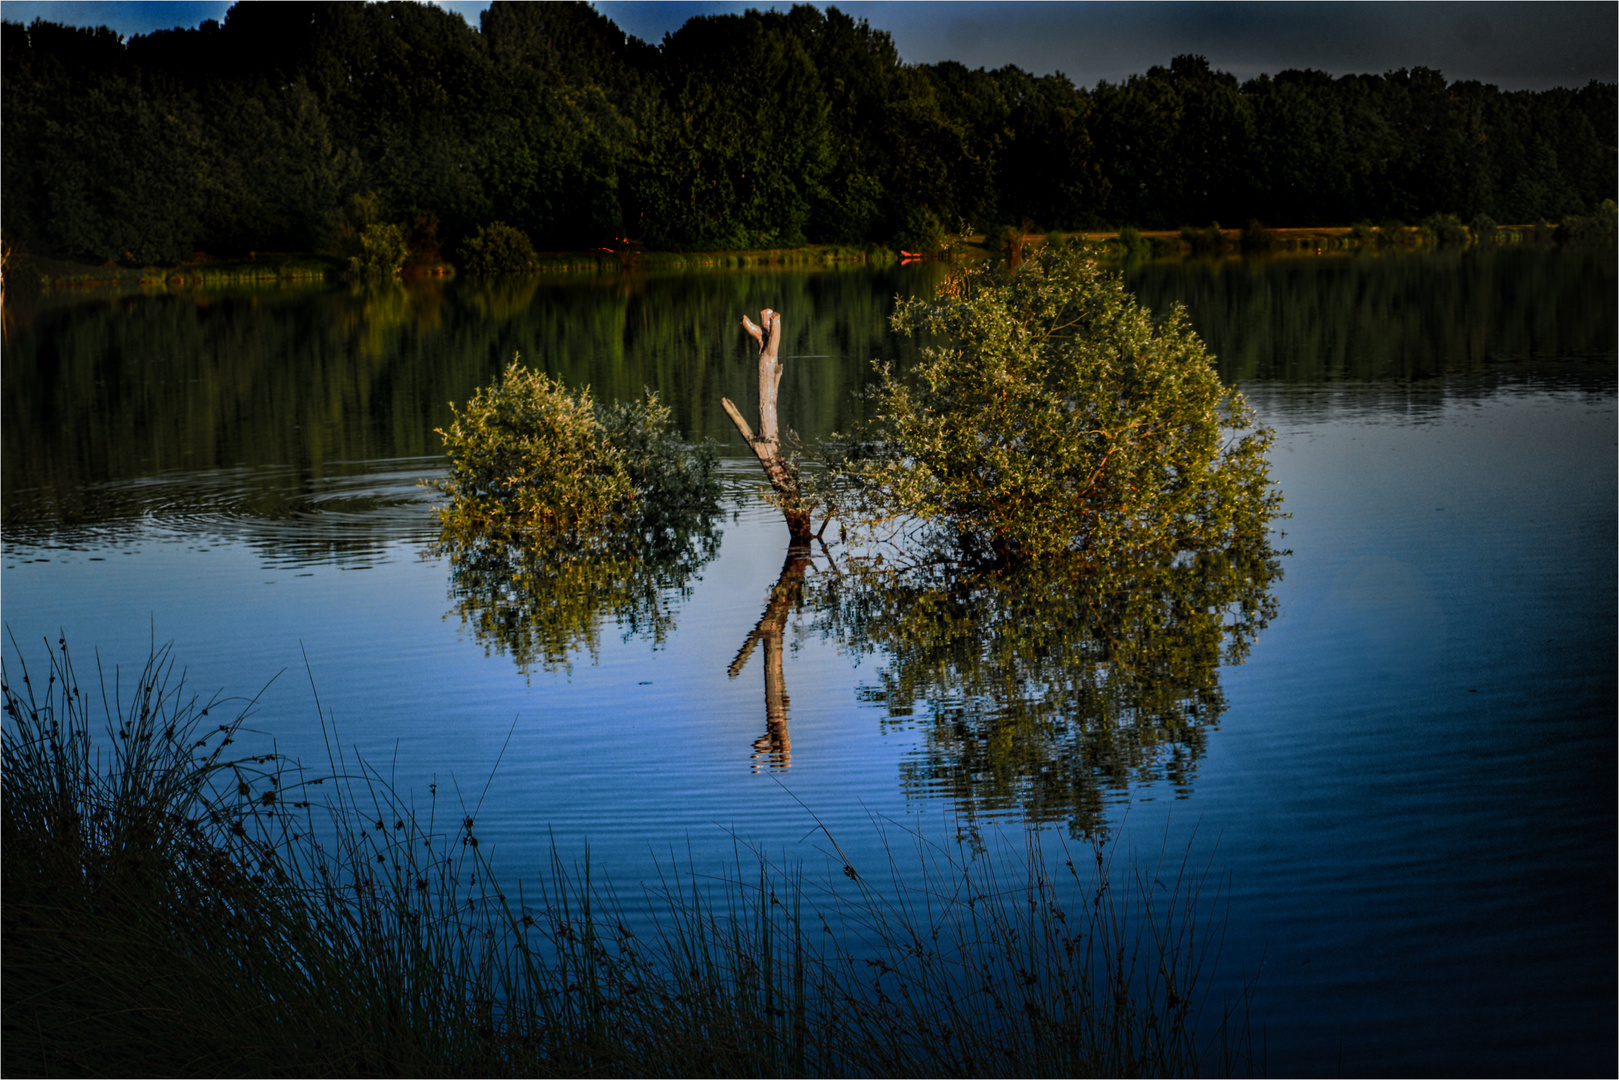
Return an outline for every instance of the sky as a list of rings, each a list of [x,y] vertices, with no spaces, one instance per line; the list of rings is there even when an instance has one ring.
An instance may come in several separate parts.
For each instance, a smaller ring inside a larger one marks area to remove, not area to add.
[[[1013,64],[1039,75],[1060,71],[1081,87],[1123,80],[1185,52],[1205,55],[1213,67],[1244,79],[1289,68],[1312,68],[1338,75],[1427,66],[1454,80],[1477,80],[1508,89],[1537,89],[1619,79],[1619,4],[1608,2],[1356,2],[1068,2],[873,2],[853,0],[834,6],[891,34],[903,61],[924,64],[953,59],[973,68]],[[228,1],[138,2],[0,0],[0,16],[27,24],[37,17],[74,25],[108,25],[125,36],[223,18]],[[765,2],[628,2],[597,0],[595,6],[625,31],[655,44],[692,16],[787,6]],[[441,0],[475,26],[486,0]]]

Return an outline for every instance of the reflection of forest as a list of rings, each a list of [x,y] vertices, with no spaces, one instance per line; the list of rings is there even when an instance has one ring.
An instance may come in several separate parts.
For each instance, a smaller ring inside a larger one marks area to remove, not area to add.
[[[288,467],[312,482],[364,471],[374,460],[438,455],[449,406],[492,382],[515,352],[575,387],[590,384],[599,400],[633,400],[652,388],[688,437],[738,441],[717,402],[752,398],[754,352],[734,325],[736,310],[768,304],[790,315],[784,355],[826,357],[788,365],[781,392],[784,424],[811,442],[856,420],[872,359],[911,357],[911,343],[893,338],[886,324],[894,295],[927,290],[940,264],[918,269],[713,274],[600,280],[523,278],[421,284],[394,291],[288,288],[112,297],[62,294],[6,296],[5,363],[0,369],[0,482],[7,530],[22,522],[87,524],[143,512],[139,505],[107,500],[96,484],[181,470]],[[1228,379],[1382,379],[1497,370],[1501,361],[1581,356],[1613,362],[1616,327],[1612,246],[1501,247],[1350,258],[1148,264],[1130,271],[1127,279],[1155,309],[1181,299]]]
[[[419,283],[384,289],[260,289],[201,294],[87,298],[61,294],[8,299],[1,462],[8,523],[16,511],[84,522],[122,511],[97,504],[93,484],[165,471],[291,465],[317,479],[375,459],[437,455],[442,448],[434,430],[451,422],[448,405],[493,382],[515,353],[575,388],[589,384],[598,400],[639,400],[645,388],[657,393],[687,437],[737,441],[717,402],[725,395],[745,401],[754,371],[733,313],[761,297],[796,316],[783,353],[824,357],[788,369],[782,423],[811,441],[847,422],[875,357],[908,356],[908,345],[891,340],[886,322],[894,294],[926,289],[940,264],[883,271],[713,274],[602,280],[521,278]],[[31,489],[26,505],[13,504],[13,495]]]
[[[1194,328],[1216,356],[1226,383],[1262,380],[1297,382],[1415,379],[1485,372],[1506,362],[1575,358],[1613,363],[1616,332],[1614,251],[1611,242],[1561,248],[1485,244],[1468,248],[1313,257],[1144,263],[1127,269],[1126,284],[1154,311],[1178,302],[1187,306]]]
[[[1187,553],[1170,563],[1098,567],[1060,558],[1004,570],[972,571],[933,568],[888,574],[869,571],[816,577],[806,601],[820,613],[823,630],[849,647],[878,654],[885,661],[874,684],[863,687],[863,697],[886,708],[892,722],[920,726],[923,746],[902,768],[902,784],[919,795],[948,794],[967,815],[1015,811],[1033,821],[1067,818],[1077,835],[1100,830],[1107,801],[1135,784],[1167,779],[1179,795],[1189,794],[1208,733],[1226,707],[1218,678],[1220,662],[1239,662],[1276,609],[1269,587],[1281,575],[1276,552],[1263,542],[1246,550]]]

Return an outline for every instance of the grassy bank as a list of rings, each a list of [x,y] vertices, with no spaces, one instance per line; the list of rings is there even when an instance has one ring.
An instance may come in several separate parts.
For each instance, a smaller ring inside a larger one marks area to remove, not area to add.
[[[168,267],[83,262],[67,258],[9,254],[3,273],[9,284],[51,288],[116,287],[124,288],[193,289],[232,285],[336,281],[343,278],[348,264],[338,258],[303,253],[256,253],[248,259],[217,259],[206,257]],[[637,271],[767,268],[813,268],[849,265],[882,265],[898,260],[898,253],[879,246],[820,245],[752,251],[677,252],[616,251],[544,252],[536,254],[536,272],[611,273]],[[454,276],[455,269],[443,262],[405,271],[412,276]]]
[[[1104,258],[1165,258],[1236,253],[1326,254],[1364,248],[1410,247],[1437,244],[1548,242],[1613,233],[1607,212],[1554,224],[1501,225],[1479,222],[1466,226],[1451,219],[1435,218],[1410,226],[1397,222],[1336,227],[1270,228],[1253,223],[1243,228],[1185,226],[1177,230],[1139,231],[1135,229],[1017,234],[1015,230],[960,236],[949,247],[954,258],[1002,257],[1013,244],[1021,253],[1052,243],[1086,243]],[[3,277],[14,285],[66,288],[111,286],[130,289],[193,289],[224,286],[333,281],[343,278],[348,264],[337,257],[302,253],[254,253],[246,259],[217,259],[199,252],[194,260],[168,267],[85,262],[62,258],[6,252]],[[579,252],[541,252],[534,254],[534,270],[540,273],[605,273],[779,268],[798,269],[890,264],[915,256],[874,243],[861,245],[816,245],[762,250],[666,252],[601,248]],[[404,271],[413,276],[454,276],[452,264],[437,262]]]
[[[303,253],[256,253],[250,258],[237,260],[204,258],[168,267],[83,262],[66,258],[17,254],[9,256],[4,272],[8,282],[62,288],[118,286],[128,288],[194,288],[224,285],[317,282],[341,277],[342,265],[337,259]]]
[[[634,249],[614,251],[606,249],[580,253],[544,252],[537,255],[541,271],[564,271],[669,270],[686,271],[769,268],[815,268],[845,265],[884,265],[896,262],[900,257],[899,252],[874,244],[862,245],[812,245],[790,248],[732,251],[659,252]]]
[[[316,777],[273,755],[234,756],[251,703],[189,696],[164,649],[134,678],[102,668],[83,686],[62,641],[44,665],[6,664],[3,804],[3,1066],[7,1074],[690,1075],[1162,1075],[1248,1068],[1243,1017],[1204,991],[1221,926],[1198,873],[1180,864],[1121,871],[1105,849],[1044,851],[1037,836],[990,867],[916,839],[921,872],[844,862],[825,882],[743,850],[728,872],[702,881],[675,869],[634,904],[556,856],[540,881],[500,886],[479,844],[476,807],[443,807],[436,788],[419,804],[331,746],[332,767]],[[1176,883],[1170,900],[1151,899],[1153,879]]]

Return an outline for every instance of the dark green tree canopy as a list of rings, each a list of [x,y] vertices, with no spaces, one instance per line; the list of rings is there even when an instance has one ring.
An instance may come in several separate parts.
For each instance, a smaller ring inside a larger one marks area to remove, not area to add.
[[[1307,225],[1450,214],[1520,224],[1590,212],[1616,189],[1614,83],[1530,93],[1448,81],[1430,68],[1343,77],[1288,70],[1242,82],[1189,55],[1117,84],[1080,89],[1060,75],[903,63],[888,35],[832,7],[696,17],[658,44],[635,40],[585,3],[491,3],[475,28],[434,4],[316,2],[233,5],[222,22],[121,40],[109,30],[4,23],[0,99],[8,150],[0,209],[6,235],[40,253],[165,262],[202,250],[327,250],[354,196],[374,196],[387,223],[432,219],[451,249],[480,226],[502,220],[548,251],[610,245],[624,237],[671,250],[910,239],[969,221],[981,229],[1009,223],[1051,230],[1106,224],[1166,228],[1215,221]]]

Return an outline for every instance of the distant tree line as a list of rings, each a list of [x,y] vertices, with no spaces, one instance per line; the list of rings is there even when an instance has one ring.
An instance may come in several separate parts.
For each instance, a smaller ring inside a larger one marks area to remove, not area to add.
[[[633,243],[668,251],[872,242],[927,245],[960,223],[1064,229],[1127,224],[1148,228],[1260,219],[1279,225],[1341,224],[1442,213],[1520,223],[1588,212],[1616,191],[1616,85],[1512,93],[1425,69],[1340,77],[1294,70],[1242,82],[1189,55],[1120,83],[1080,89],[1063,76],[902,63],[889,35],[830,7],[693,18],[656,47],[629,36],[585,4],[493,2],[476,29],[440,7],[411,2],[235,4],[223,22],[121,39],[112,30],[3,24],[3,227],[8,241],[38,253],[168,263],[206,252],[321,251],[354,256],[368,226],[399,225],[416,260],[437,260],[497,221],[522,232],[542,251]]]

